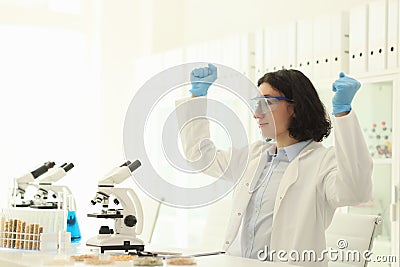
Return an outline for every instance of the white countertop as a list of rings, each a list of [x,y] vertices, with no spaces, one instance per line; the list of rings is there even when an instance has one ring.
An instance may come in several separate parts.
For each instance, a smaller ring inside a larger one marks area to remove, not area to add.
[[[126,262],[115,262],[111,265],[89,265],[82,262],[71,262],[70,264],[60,265],[49,265],[48,263],[52,261],[61,259],[70,260],[68,255],[47,254],[42,252],[32,252],[20,250],[6,249],[0,249],[0,266],[3,267],[52,266],[82,266],[90,267],[99,266],[122,266],[120,267],[134,266],[132,261]],[[282,263],[263,262],[258,260],[220,254],[218,255],[214,255],[195,257],[197,265],[191,265],[194,267],[248,267],[267,266],[265,265],[280,267],[293,267],[293,265]],[[188,249],[183,252],[184,255],[189,255],[208,252],[204,250],[198,250]],[[90,252],[90,248],[84,246],[80,248],[77,254],[83,254],[86,250]],[[174,250],[168,249],[160,249],[156,251],[172,252]],[[163,266],[172,266],[168,265],[164,259]],[[91,251],[93,255],[95,252]],[[173,267],[179,267],[178,265]]]

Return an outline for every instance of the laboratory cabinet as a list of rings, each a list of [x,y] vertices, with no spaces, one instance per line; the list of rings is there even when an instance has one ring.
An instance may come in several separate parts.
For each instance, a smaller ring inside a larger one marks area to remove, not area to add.
[[[400,73],[395,72],[390,74],[366,75],[359,78],[356,76],[362,85],[355,97],[352,104],[353,111],[356,112],[368,149],[373,160],[373,199],[368,202],[352,207],[345,207],[344,211],[349,213],[366,214],[373,214],[382,216],[383,221],[378,227],[375,233],[374,246],[372,252],[376,255],[395,255],[399,260],[399,185],[400,177],[399,172],[400,166],[399,162],[400,150],[399,138],[400,110],[399,106],[400,94]],[[332,106],[331,101],[333,94],[331,90],[331,84],[319,84],[317,80],[315,84],[321,99],[329,112],[332,110]],[[334,145],[332,135],[323,142],[327,145]],[[369,266],[380,266],[383,264],[371,262]],[[397,266],[398,262],[390,266]]]

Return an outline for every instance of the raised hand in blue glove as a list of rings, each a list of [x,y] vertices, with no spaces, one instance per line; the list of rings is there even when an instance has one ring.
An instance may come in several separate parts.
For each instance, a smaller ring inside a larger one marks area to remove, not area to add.
[[[211,85],[217,78],[217,68],[213,65],[208,63],[208,67],[199,68],[193,69],[190,75],[190,80],[192,85],[192,89],[189,90],[193,95],[198,96],[205,96],[207,93],[208,89]]]
[[[339,76],[339,79],[334,82],[332,86],[332,89],[335,93],[332,100],[333,108],[333,114],[335,115],[339,113],[345,112],[349,112],[351,109],[351,103],[354,96],[361,85],[359,81],[358,81],[353,78],[346,76],[342,71]]]

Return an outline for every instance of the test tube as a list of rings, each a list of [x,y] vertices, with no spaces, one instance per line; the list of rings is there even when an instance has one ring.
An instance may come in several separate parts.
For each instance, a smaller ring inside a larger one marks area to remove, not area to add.
[[[22,224],[21,229],[22,234],[21,235],[21,241],[20,248],[23,249],[24,249],[25,237],[26,239],[25,235],[26,229],[26,224],[25,220]]]
[[[8,231],[7,246],[5,247],[10,248],[12,248],[12,235],[13,229],[12,231],[13,225],[13,219],[10,219],[9,222]]]
[[[18,219],[17,221],[16,234],[15,247],[16,249],[20,249],[21,247],[21,235],[22,221]]]
[[[12,239],[12,246],[10,247],[15,248],[16,244],[16,237],[18,220],[16,219],[13,220]]]
[[[37,250],[38,249],[39,233],[39,224],[34,224],[34,235],[33,250]]]
[[[9,221],[5,221],[5,225],[4,230],[5,232],[3,242],[3,247],[7,248],[8,246],[8,242],[9,230],[9,226],[10,222]]]
[[[5,220],[4,216],[1,217],[0,226],[0,247],[3,246],[3,238],[5,233],[4,232],[4,228]]]
[[[29,248],[27,249],[31,250],[33,249],[34,231],[34,224],[30,224],[29,239]]]
[[[29,249],[29,240],[30,236],[29,235],[30,229],[30,225],[28,224],[26,224],[25,227],[24,241],[24,245],[23,248],[25,249]]]
[[[39,227],[39,233],[38,244],[38,248],[36,249],[40,250],[41,240],[41,234],[42,234],[44,229],[42,228],[44,227]]]

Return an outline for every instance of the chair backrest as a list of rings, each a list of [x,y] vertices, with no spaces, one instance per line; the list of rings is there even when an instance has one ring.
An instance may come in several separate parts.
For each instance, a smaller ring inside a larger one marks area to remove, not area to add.
[[[364,251],[370,251],[372,248],[374,237],[375,227],[382,222],[382,217],[375,215],[352,214],[336,212],[333,217],[332,223],[325,232],[326,238],[327,249],[331,248],[340,252],[338,255],[346,255],[343,260],[333,261],[329,261],[329,267],[357,266],[361,267],[365,267],[368,262],[366,262],[362,255]],[[360,256],[359,260],[349,252],[358,251]]]

